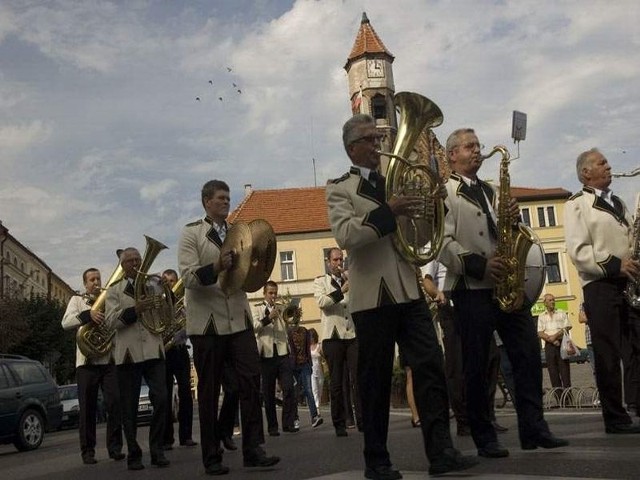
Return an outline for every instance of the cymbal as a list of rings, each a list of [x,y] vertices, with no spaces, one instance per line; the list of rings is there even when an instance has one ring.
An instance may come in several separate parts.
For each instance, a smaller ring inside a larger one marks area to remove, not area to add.
[[[248,274],[241,288],[246,292],[254,292],[263,287],[270,276],[274,267],[277,248],[276,236],[272,227],[266,220],[260,219],[256,219],[249,222],[252,240],[252,250],[250,266]]]
[[[234,251],[233,263],[231,268],[220,273],[220,285],[225,294],[229,295],[234,292],[240,290],[248,274],[251,262],[252,244],[252,238],[249,226],[246,222],[236,222],[228,230],[225,239],[221,248],[221,255],[231,250]]]

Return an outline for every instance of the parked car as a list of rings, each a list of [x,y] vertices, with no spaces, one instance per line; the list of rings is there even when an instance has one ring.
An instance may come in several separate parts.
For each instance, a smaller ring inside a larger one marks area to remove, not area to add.
[[[149,398],[149,388],[143,377],[142,381],[139,399],[137,418],[137,424],[150,424],[153,413],[153,407]],[[177,421],[177,417],[179,405],[177,389],[177,385],[174,381],[171,409],[172,407],[172,415],[173,421]]]
[[[41,363],[23,356],[16,355],[0,354],[0,443],[13,443],[19,451],[23,451],[36,449],[41,445],[46,431],[57,430],[62,420],[63,408],[56,383]]]
[[[77,426],[79,421],[79,409],[78,388],[77,384],[72,384],[59,387],[60,398],[63,408],[63,414],[60,428],[72,428]]]

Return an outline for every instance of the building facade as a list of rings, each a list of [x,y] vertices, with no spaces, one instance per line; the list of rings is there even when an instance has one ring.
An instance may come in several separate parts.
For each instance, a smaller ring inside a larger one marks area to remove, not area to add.
[[[63,304],[67,304],[70,299],[75,293],[73,289],[57,275],[53,271],[44,261],[12,235],[0,220],[0,298],[10,297],[19,298],[45,297],[49,300],[56,300]]]

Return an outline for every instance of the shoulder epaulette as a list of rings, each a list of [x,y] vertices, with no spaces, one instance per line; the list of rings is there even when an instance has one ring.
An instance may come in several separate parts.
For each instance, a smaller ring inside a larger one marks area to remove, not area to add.
[[[583,195],[583,193],[582,191],[578,191],[569,198],[569,200],[574,200],[578,198]]]
[[[263,304],[262,300],[261,302],[255,303],[254,306],[257,307],[261,306]]]
[[[327,182],[327,184],[336,184],[346,180],[350,177],[350,173],[348,172],[336,179],[329,179]]]
[[[204,221],[202,219],[186,224],[186,227],[190,227],[199,225]]]

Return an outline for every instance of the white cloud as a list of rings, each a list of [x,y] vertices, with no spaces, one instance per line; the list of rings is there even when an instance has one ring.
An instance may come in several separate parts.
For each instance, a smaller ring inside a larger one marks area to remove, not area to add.
[[[0,77],[0,200],[3,224],[71,283],[88,264],[112,271],[115,248],[130,245],[142,247],[144,232],[164,242],[172,249],[160,255],[158,265],[175,267],[175,249],[181,226],[201,215],[200,189],[206,180],[217,177],[230,183],[233,205],[241,200],[246,182],[257,188],[313,185],[313,158],[319,186],[344,172],[348,165],[340,140],[340,128],[350,111],[344,66],[360,24],[362,3],[338,0],[277,2],[131,2],[78,1],[26,2],[15,0],[0,4],[0,55],[3,61]],[[573,0],[553,3],[524,0],[519,2],[406,0],[390,11],[388,0],[369,0],[365,6],[372,25],[395,58],[393,69],[396,91],[412,90],[431,98],[443,109],[446,122],[435,130],[442,143],[455,127],[474,126],[486,145],[510,144],[511,111],[527,111],[529,129],[511,176],[513,185],[578,189],[573,164],[580,150],[600,146],[616,170],[627,171],[638,165],[640,146],[635,129],[640,120],[640,34],[637,25],[640,9],[638,1]],[[631,204],[638,182],[619,178],[613,186]],[[497,162],[488,161],[481,174],[497,178]]]
[[[52,128],[38,119],[27,124],[15,125],[0,125],[0,149],[22,150],[31,146],[36,143],[40,143],[46,141],[51,134]]]

